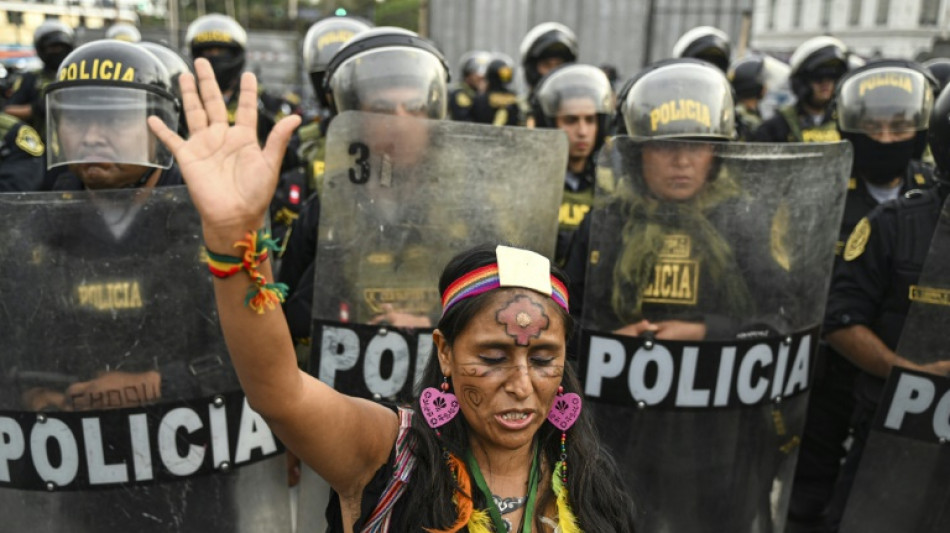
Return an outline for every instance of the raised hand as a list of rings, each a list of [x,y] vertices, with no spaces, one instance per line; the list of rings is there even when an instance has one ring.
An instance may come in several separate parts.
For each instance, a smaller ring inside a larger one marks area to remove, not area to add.
[[[229,126],[227,109],[209,62],[201,57],[194,62],[197,79],[188,73],[182,74],[179,80],[184,111],[190,137],[185,141],[156,117],[149,117],[148,123],[155,135],[172,151],[185,180],[192,199],[201,217],[206,243],[211,250],[229,254],[232,243],[247,232],[261,227],[276,186],[280,166],[288,140],[301,119],[294,115],[282,119],[272,130],[263,149],[259,146],[256,132],[258,99],[256,78],[250,73],[244,73],[241,78],[238,108],[233,126]]]

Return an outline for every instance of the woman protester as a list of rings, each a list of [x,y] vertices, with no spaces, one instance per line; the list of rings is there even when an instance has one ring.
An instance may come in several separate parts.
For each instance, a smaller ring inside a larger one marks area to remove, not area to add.
[[[285,147],[298,119],[289,116],[276,125],[262,150],[256,140],[256,81],[252,74],[244,73],[235,125],[229,127],[224,103],[209,64],[200,58],[196,63],[197,83],[189,73],[182,76],[181,85],[190,138],[185,141],[155,118],[148,119],[153,132],[174,152],[201,218],[222,326],[236,371],[249,402],[286,446],[329,482],[338,496],[338,507],[327,509],[332,531],[509,531],[506,521],[519,531],[632,531],[633,506],[621,488],[614,462],[602,451],[589,420],[580,408],[579,385],[571,367],[565,364],[568,337],[572,329],[562,275],[535,253],[506,247],[478,249],[461,254],[447,266],[440,280],[444,311],[433,336],[435,357],[428,359],[419,406],[394,408],[341,394],[298,369],[291,338],[279,305],[281,288],[267,281],[273,276],[266,260],[269,240],[256,229],[263,225]],[[242,257],[227,256],[243,248]]]

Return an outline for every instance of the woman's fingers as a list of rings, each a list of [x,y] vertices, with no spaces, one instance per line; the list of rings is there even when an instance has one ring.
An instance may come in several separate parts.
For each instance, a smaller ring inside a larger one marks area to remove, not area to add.
[[[172,130],[159,118],[155,116],[149,116],[147,120],[148,125],[153,133],[172,153],[177,160],[179,157],[179,149],[186,143],[176,132]]]
[[[271,167],[279,169],[288,143],[293,133],[301,122],[301,118],[297,115],[290,115],[280,120],[272,129],[267,139],[263,151],[263,155],[265,159]]]
[[[209,125],[220,123],[228,124],[228,114],[221,91],[215,78],[213,70],[209,61],[203,58],[199,58],[195,60],[194,65],[197,77],[198,88],[205,114],[207,115],[207,121]]]
[[[235,119],[235,125],[247,126],[255,129],[257,124],[258,99],[256,78],[251,72],[246,72],[242,74],[240,81],[240,90],[238,104]]]

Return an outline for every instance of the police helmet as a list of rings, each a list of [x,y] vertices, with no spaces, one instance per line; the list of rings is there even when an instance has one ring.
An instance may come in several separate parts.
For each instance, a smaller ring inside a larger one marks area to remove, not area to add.
[[[837,80],[847,72],[849,67],[848,59],[850,54],[845,44],[838,39],[828,36],[819,36],[807,40],[795,49],[790,59],[790,78],[793,92],[799,100],[806,100],[811,97],[811,88],[809,82],[827,78]]]
[[[510,57],[504,54],[496,54],[487,66],[485,75],[488,87],[488,91],[499,91],[506,90],[508,86],[512,81],[514,77],[514,62]]]
[[[489,51],[476,50],[467,52],[460,58],[459,65],[462,80],[468,76],[473,74],[484,77],[487,71],[488,63],[492,60],[493,56]]]
[[[135,43],[141,41],[141,33],[134,25],[126,22],[117,22],[108,28],[105,34],[105,38],[118,40]]]
[[[356,35],[372,28],[372,25],[360,19],[351,17],[332,17],[323,19],[313,24],[308,30],[303,42],[303,61],[304,67],[308,73],[318,101],[322,105],[326,105],[327,101],[324,89],[324,79],[329,63],[337,51],[350,39]]]
[[[724,73],[709,62],[688,58],[663,60],[645,69],[628,81],[623,99],[618,105],[628,136],[641,140],[686,138],[730,141],[735,138],[735,116],[733,90]]]
[[[565,25],[554,22],[547,22],[538,25],[531,29],[522,40],[520,47],[521,62],[527,84],[534,87],[543,75],[538,70],[538,63],[542,60],[555,57],[562,59],[564,63],[570,63],[576,61],[578,56],[578,46],[577,39],[573,31]]]
[[[324,85],[331,111],[337,113],[349,110],[359,110],[383,113],[395,113],[397,104],[409,113],[435,119],[442,119],[446,116],[447,104],[447,94],[446,85],[450,76],[443,54],[429,41],[408,30],[394,27],[379,27],[364,32],[352,38],[335,54],[328,66]],[[400,95],[402,102],[394,102],[388,98],[379,96],[381,91],[390,91],[396,89],[415,89],[416,97],[410,98]]]
[[[75,47],[75,34],[71,27],[57,19],[47,19],[37,27],[34,33],[34,47],[37,54],[43,62],[46,69],[51,70],[58,68],[62,61]],[[60,45],[55,49],[49,49],[55,45]]]
[[[933,101],[933,90],[937,83],[929,71],[914,62],[896,59],[874,61],[849,73],[840,80],[836,93],[838,125],[842,138],[850,141],[854,148],[854,161],[852,173],[874,183],[886,183],[904,171],[911,159],[919,159],[925,149]]]
[[[142,41],[136,44],[147,50],[157,57],[166,68],[169,74],[171,83],[171,90],[177,99],[181,100],[181,94],[178,80],[181,74],[187,72],[191,72],[191,68],[184,58],[169,47],[158,43],[146,41]]]
[[[946,184],[950,184],[950,91],[943,91],[936,101],[933,107],[929,124],[928,136],[929,144],[936,168],[936,178]]]
[[[605,136],[608,121],[613,113],[613,93],[611,84],[605,73],[596,66],[573,63],[559,67],[540,79],[532,100],[533,113],[538,127],[556,128],[558,115],[582,115],[596,114],[598,121],[598,129],[595,149],[601,145]]]
[[[733,62],[728,71],[727,76],[733,86],[737,99],[754,98],[761,98],[766,84],[765,80],[766,76],[765,62],[763,57],[758,55],[750,55]]]
[[[173,131],[178,127],[179,103],[172,94],[169,72],[157,57],[139,45],[116,40],[98,40],[80,46],[65,58],[57,73],[56,81],[48,85],[46,93],[47,119],[48,168],[76,163],[112,163],[167,168],[172,165],[172,154],[152,134],[146,122],[148,116],[156,115]]]
[[[243,27],[235,20],[228,16],[220,14],[208,14],[197,18],[188,26],[185,39],[189,46],[192,60],[205,56],[210,62],[219,86],[224,91],[235,87],[244,68],[246,58],[247,34]],[[209,52],[214,49],[214,53]]]
[[[709,26],[699,26],[688,31],[680,37],[674,45],[672,52],[673,58],[691,58],[702,59],[715,65],[725,73],[729,67],[731,52],[731,45],[729,36],[723,31],[717,28]]]
[[[950,58],[941,58],[932,58],[922,63],[923,67],[927,68],[938,82],[938,86],[935,92],[935,97],[936,99],[950,80]]]

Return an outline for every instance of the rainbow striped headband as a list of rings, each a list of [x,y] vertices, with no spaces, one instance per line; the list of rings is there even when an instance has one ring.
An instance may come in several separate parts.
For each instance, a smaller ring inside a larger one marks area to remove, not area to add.
[[[568,310],[568,293],[564,284],[550,273],[550,260],[531,251],[499,245],[496,249],[497,263],[484,266],[462,276],[449,285],[442,296],[443,315],[453,306],[460,301],[500,287],[518,287],[527,288],[549,296],[566,311]]]

